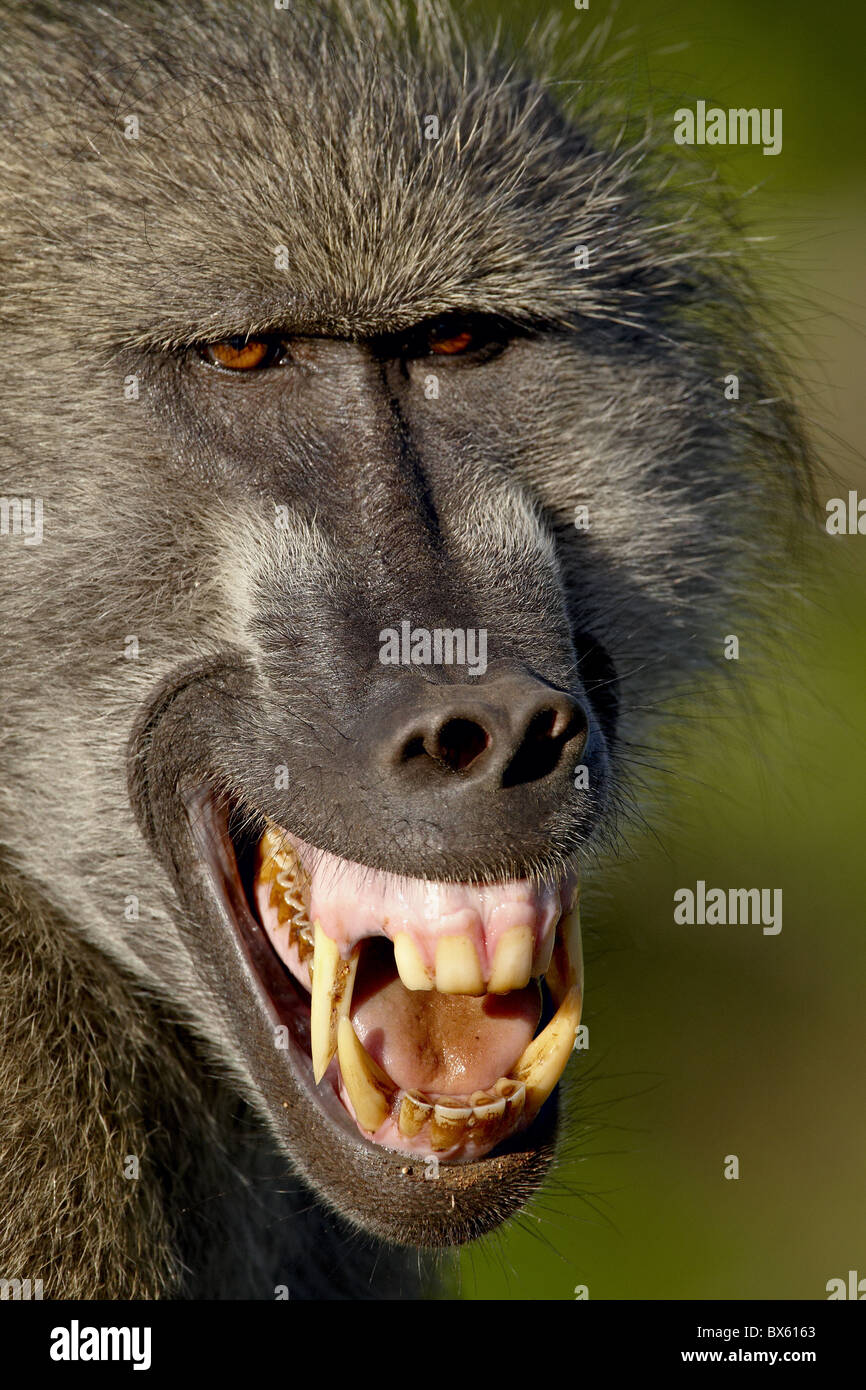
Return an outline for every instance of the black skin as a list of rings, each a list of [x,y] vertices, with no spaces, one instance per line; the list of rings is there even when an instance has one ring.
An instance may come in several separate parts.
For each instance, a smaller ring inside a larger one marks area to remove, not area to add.
[[[274,363],[252,371],[230,371],[207,364],[196,350],[167,363],[158,380],[156,414],[171,432],[171,448],[210,487],[254,502],[271,498],[318,523],[336,554],[349,557],[351,573],[330,591],[299,589],[296,581],[260,592],[254,622],[262,675],[214,772],[227,777],[233,793],[306,839],[355,861],[414,877],[497,879],[506,861],[512,873],[531,873],[553,851],[564,861],[593,829],[593,809],[604,804],[608,748],[615,726],[611,676],[595,641],[590,643],[602,695],[595,708],[579,675],[580,640],[559,612],[525,603],[518,623],[500,572],[470,572],[448,537],[467,498],[455,485],[455,463],[493,400],[508,400],[545,354],[545,338],[512,331],[495,319],[454,316],[428,328],[356,342],[322,336],[291,339]],[[471,679],[457,666],[382,667],[379,632],[405,618],[417,627],[487,628],[489,665],[486,674]],[[464,323],[482,346],[451,358],[421,352],[428,332],[457,331]],[[419,380],[432,369],[447,378],[448,410],[425,401]],[[595,793],[582,796],[572,785],[575,764],[586,763]],[[291,797],[272,795],[273,768],[288,765]],[[511,574],[514,584],[528,588],[527,576]],[[531,624],[531,644],[518,635]]]
[[[190,352],[166,378],[162,398],[167,413],[172,395],[197,397],[199,456],[214,458],[221,488],[243,487],[252,499],[273,494],[305,510],[314,496],[316,523],[356,558],[358,585],[337,612],[312,593],[306,610],[274,593],[263,594],[257,623],[261,655],[258,672],[240,652],[212,666],[193,664],[161,689],[139,724],[130,746],[131,797],[147,839],[170,872],[190,918],[185,937],[212,994],[225,999],[235,1046],[250,1068],[278,1136],[282,1133],[305,1177],[337,1211],[385,1240],[433,1246],[470,1239],[521,1205],[543,1176],[553,1154],[556,1103],[549,1103],[531,1129],[488,1160],[442,1169],[439,1183],[424,1181],[424,1165],[364,1143],[336,1107],[326,1114],[311,1085],[299,995],[264,939],[242,889],[252,844],[266,817],[343,856],[414,877],[498,879],[504,855],[517,872],[531,873],[556,843],[564,859],[592,826],[591,804],[572,787],[576,762],[588,765],[599,804],[612,728],[610,707],[596,708],[576,677],[577,654],[556,623],[536,628],[533,668],[510,649],[507,612],[484,624],[478,615],[497,611],[477,581],[450,562],[447,531],[456,499],[449,488],[448,443],[406,385],[417,361],[396,355],[397,341],[352,342],[322,337],[296,340],[283,360],[250,372],[221,370]],[[383,668],[378,658],[380,628],[407,613],[416,625],[487,626],[491,666],[471,682],[457,667]],[[301,683],[296,672],[298,645],[320,652],[329,632],[339,635],[340,662]],[[278,466],[288,423],[308,445],[302,468]],[[464,375],[504,356],[506,340],[460,364]],[[267,431],[273,443],[244,468],[249,438]],[[288,765],[291,796],[272,789],[274,766]],[[316,760],[294,731],[307,723],[317,727]],[[274,1026],[287,1022],[293,1042],[289,1053],[274,1048]],[[364,812],[333,816],[334,803]],[[330,717],[321,723],[323,685]]]

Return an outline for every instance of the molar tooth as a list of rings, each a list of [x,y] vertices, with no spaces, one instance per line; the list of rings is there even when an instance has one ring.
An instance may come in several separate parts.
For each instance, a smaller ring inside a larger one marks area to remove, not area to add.
[[[340,1070],[359,1125],[369,1133],[375,1133],[389,1113],[396,1089],[388,1076],[369,1055],[357,1036],[350,1018],[344,1015],[340,1020],[337,1034]]]
[[[261,838],[260,843],[264,852],[271,858],[276,857],[277,854],[284,849],[285,843],[285,837],[281,831],[273,824],[268,824]]]
[[[575,1040],[581,1012],[581,992],[575,983],[568,990],[556,1013],[542,1033],[530,1043],[511,1071],[511,1078],[525,1084],[527,1109],[533,1116],[552,1092],[566,1066]]]
[[[267,878],[274,877],[280,871],[286,871],[292,874],[297,872],[299,865],[298,858],[282,832],[267,828],[260,840],[258,847],[258,861],[260,874]]]
[[[449,1101],[442,1098],[434,1105],[431,1126],[431,1143],[434,1151],[442,1151],[451,1147],[463,1137],[468,1121],[472,1115],[472,1108],[461,1101]]]
[[[337,1033],[340,1020],[347,1017],[351,1003],[359,952],[357,947],[348,961],[342,959],[338,946],[324,931],[317,919],[314,930],[310,1032],[313,1067],[316,1084],[320,1081],[337,1049]]]
[[[412,1137],[417,1135],[427,1122],[433,1112],[433,1105],[425,1100],[419,1092],[407,1092],[402,1100],[398,1118],[398,1128],[403,1136]]]
[[[436,987],[439,992],[453,994],[480,995],[486,993],[481,966],[473,941],[467,936],[450,935],[439,938],[436,948]]]
[[[501,994],[525,987],[531,978],[534,937],[533,930],[527,925],[510,927],[500,938],[495,949],[492,970],[487,988],[490,993]]]
[[[393,940],[395,962],[401,981],[407,989],[414,991],[433,989],[433,983],[420,951],[413,939],[408,933],[398,933]]]
[[[307,928],[301,928],[298,933],[296,940],[300,963],[304,965],[314,953],[314,947]]]

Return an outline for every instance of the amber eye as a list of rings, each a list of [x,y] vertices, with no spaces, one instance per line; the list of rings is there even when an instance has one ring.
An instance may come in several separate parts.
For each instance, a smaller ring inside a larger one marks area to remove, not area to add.
[[[242,372],[251,371],[266,365],[273,359],[274,347],[269,340],[263,339],[235,337],[207,345],[202,349],[202,355],[205,360],[226,369]]]
[[[455,332],[431,333],[429,341],[429,352],[436,354],[443,354],[454,355],[462,353],[476,345],[476,336],[470,328]]]

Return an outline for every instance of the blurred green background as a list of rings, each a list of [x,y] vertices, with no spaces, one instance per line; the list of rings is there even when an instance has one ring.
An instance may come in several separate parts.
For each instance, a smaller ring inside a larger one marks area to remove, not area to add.
[[[455,1286],[462,1298],[573,1299],[575,1286],[587,1285],[589,1299],[825,1298],[828,1279],[866,1270],[866,1048],[863,813],[866,778],[866,537],[819,538],[819,570],[786,612],[783,644],[756,692],[758,710],[749,722],[698,718],[653,835],[633,838],[628,858],[586,893],[588,1051],[574,1060],[567,1156],[541,1197],[516,1225],[463,1252]],[[719,6],[624,0],[614,10],[611,46],[638,110],[650,101],[658,123],[683,104],[784,108],[784,148],[776,159],[744,147],[709,151],[727,184],[741,192],[753,232],[774,238],[765,259],[775,295],[782,291],[801,366],[803,401],[822,461],[836,476],[818,481],[820,503],[852,486],[866,496],[864,380],[866,197],[864,193],[864,8],[837,0],[730,0]],[[673,891],[699,879],[711,885],[783,887],[784,925],[780,936],[763,936],[759,927],[677,927],[672,922]],[[474,3],[518,35],[553,8],[533,0]],[[606,20],[612,6],[591,0],[581,28]],[[739,1181],[722,1177],[727,1154],[739,1155]],[[747,642],[742,644],[739,674],[747,677],[751,660]]]

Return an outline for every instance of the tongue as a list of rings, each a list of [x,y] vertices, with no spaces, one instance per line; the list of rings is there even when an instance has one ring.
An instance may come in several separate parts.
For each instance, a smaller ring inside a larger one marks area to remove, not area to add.
[[[398,1086],[432,1093],[467,1096],[478,1090],[486,1090],[507,1073],[531,1041],[541,1016],[541,993],[536,983],[502,996],[487,995],[476,997],[407,990],[397,976],[390,947],[368,940],[362,955],[353,996],[352,1021],[363,1046]]]

